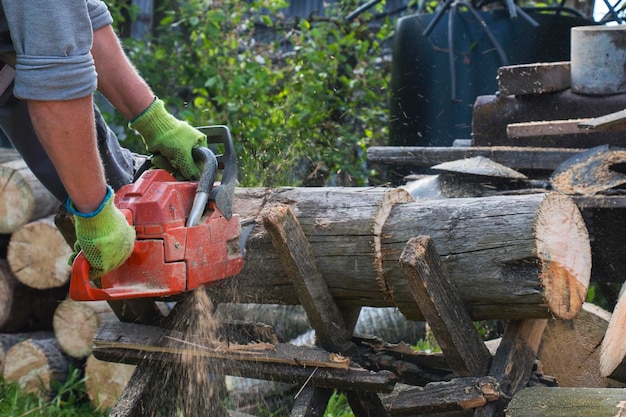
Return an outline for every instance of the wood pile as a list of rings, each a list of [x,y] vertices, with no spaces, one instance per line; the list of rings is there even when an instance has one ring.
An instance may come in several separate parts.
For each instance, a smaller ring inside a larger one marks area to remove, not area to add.
[[[67,298],[70,270],[67,261],[72,251],[54,223],[54,215],[61,205],[41,184],[13,149],[0,149],[0,233],[5,237],[0,262],[0,369],[4,380],[18,383],[25,391],[45,396],[52,395],[54,384],[64,382],[70,366],[80,369],[87,377],[88,393],[94,404],[104,407],[111,407],[134,369],[126,365],[102,363],[91,356],[94,335],[102,322],[117,319],[107,303],[78,303]]]
[[[622,414],[626,399],[626,296],[617,293],[626,279],[626,265],[621,261],[620,248],[624,248],[624,218],[626,206],[626,176],[621,168],[626,161],[623,151],[626,146],[626,94],[583,96],[570,91],[570,62],[505,66],[498,71],[499,94],[478,97],[474,107],[472,140],[456,140],[452,147],[373,147],[368,150],[368,161],[383,171],[415,172],[404,178],[404,187],[416,198],[439,199],[472,196],[507,196],[550,191],[569,195],[579,208],[589,230],[593,266],[591,279],[596,297],[604,298],[612,313],[588,302],[570,318],[551,318],[543,323],[536,322],[536,334],[541,334],[540,340],[532,343],[540,373],[554,377],[558,388],[525,388],[520,386],[508,393],[513,400],[499,408],[509,416],[545,416],[568,415],[613,416]],[[469,160],[484,158],[524,174],[523,179],[506,177],[500,173],[468,171]],[[477,411],[474,416],[485,415]]]

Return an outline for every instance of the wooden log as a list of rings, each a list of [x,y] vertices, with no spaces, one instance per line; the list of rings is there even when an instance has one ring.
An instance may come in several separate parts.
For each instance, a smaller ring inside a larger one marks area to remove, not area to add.
[[[610,388],[599,389],[595,388],[551,388],[532,387],[524,389],[517,393],[510,403],[506,411],[506,417],[567,417],[574,416],[597,417],[616,417],[623,416],[626,411],[626,389]]]
[[[10,267],[18,280],[28,286],[39,289],[44,289],[58,287],[69,283],[71,268],[68,264],[68,259],[72,251],[55,225],[53,216],[49,216],[28,223],[19,227],[12,233],[8,249],[7,258]]]
[[[136,367],[132,365],[101,361],[97,359],[92,355],[89,355],[85,363],[85,381],[86,391],[91,402],[98,410],[103,411],[114,406],[114,405],[127,385]]]
[[[623,291],[615,307],[604,338],[601,345],[600,362],[600,371],[603,376],[622,382],[626,382],[626,295]]]
[[[60,300],[64,299],[67,294],[67,287],[62,287],[40,290],[29,287],[19,282],[10,270],[6,260],[0,260],[0,332],[12,333],[19,332],[27,332],[52,329],[52,318]]]
[[[428,234],[435,244],[452,281],[460,291],[465,305],[473,319],[513,319],[516,314],[510,310],[524,309],[523,318],[557,317],[570,319],[578,313],[586,296],[590,276],[591,260],[588,233],[579,210],[567,197],[556,194],[521,196],[503,200],[488,197],[476,199],[454,199],[438,201],[436,205],[428,202],[401,205],[394,208],[381,231],[386,238],[381,246],[383,257],[383,287],[400,310],[410,319],[418,320],[413,300],[407,297],[406,281],[399,278],[397,260],[406,241],[415,236]],[[490,277],[490,283],[473,281],[479,277]],[[536,304],[530,300],[538,296],[541,300]],[[496,200],[503,204],[495,207]],[[507,214],[501,214],[504,207]],[[497,315],[492,309],[498,308]],[[544,314],[547,309],[551,315]]]
[[[34,175],[22,159],[18,159],[0,164],[0,201],[4,202],[0,206],[0,233],[11,234],[19,227],[36,220],[50,215],[57,211],[60,203],[41,183]]]
[[[47,397],[53,394],[55,385],[65,381],[70,363],[69,359],[61,350],[56,340],[52,339],[30,339],[19,343],[10,348],[6,354],[3,378],[7,381],[17,383],[23,391]]]
[[[401,268],[406,277],[409,288],[437,339],[449,365],[457,376],[482,376],[487,374],[491,360],[491,356],[484,344],[465,308],[462,307],[462,299],[457,289],[450,280],[432,240],[427,236],[422,236],[409,240],[400,258]]]
[[[587,149],[581,148],[527,147],[517,146],[482,146],[460,147],[379,146],[367,148],[367,163],[385,165],[419,167],[430,167],[440,163],[475,157],[482,156],[513,169],[522,170],[536,170],[553,171],[564,161]]]
[[[0,370],[3,370],[4,366],[5,359],[6,353],[9,349],[18,343],[31,339],[49,339],[54,337],[53,332],[49,331],[36,331],[38,332],[18,333],[0,333]]]
[[[579,210],[570,198],[556,194],[543,194],[413,202],[400,189],[366,188],[287,188],[274,190],[270,194],[255,192],[246,200],[246,192],[236,194],[234,209],[245,217],[258,215],[263,205],[278,201],[291,204],[312,248],[320,269],[335,300],[340,305],[356,305],[376,307],[397,306],[409,320],[423,321],[423,317],[408,289],[398,261],[407,240],[419,235],[429,235],[436,244],[452,280],[461,290],[465,305],[474,320],[539,317],[573,317],[580,310],[588,287],[591,263],[588,233]],[[207,288],[215,301],[273,304],[299,304],[298,299],[261,222],[257,222],[246,243],[246,261],[241,274]]]
[[[600,346],[607,330],[611,316],[609,312],[593,304],[585,303],[577,316],[570,320],[549,319],[543,335],[537,355],[544,373],[556,377],[559,387],[596,387],[600,388],[619,387],[618,383],[601,375],[600,370]]]
[[[62,301],[54,312],[52,324],[56,339],[64,353],[73,358],[82,359],[88,357],[92,350],[94,338],[100,324],[106,321],[117,321],[117,318],[109,305],[105,302],[78,302],[68,298]]]

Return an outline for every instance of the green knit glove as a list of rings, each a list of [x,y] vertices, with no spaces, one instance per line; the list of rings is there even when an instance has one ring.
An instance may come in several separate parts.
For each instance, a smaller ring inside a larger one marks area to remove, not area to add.
[[[177,119],[166,110],[163,101],[156,99],[145,111],[130,122],[129,127],[138,131],[141,135],[148,151],[154,155],[153,164],[174,174],[178,173],[188,180],[196,180],[200,178],[201,172],[198,166],[194,161],[191,153],[192,148],[200,146],[207,147],[207,139],[205,135],[185,122]],[[165,161],[159,157],[164,157]]]
[[[67,210],[74,215],[75,227],[77,240],[75,246],[75,250],[82,250],[91,267],[90,272],[90,278],[95,279],[117,268],[130,257],[134,247],[135,237],[135,229],[127,221],[123,213],[113,204],[114,198],[113,190],[109,186],[107,194],[103,202],[96,211],[86,214],[77,212],[69,199],[67,203]],[[70,263],[76,255],[74,254],[70,257]]]

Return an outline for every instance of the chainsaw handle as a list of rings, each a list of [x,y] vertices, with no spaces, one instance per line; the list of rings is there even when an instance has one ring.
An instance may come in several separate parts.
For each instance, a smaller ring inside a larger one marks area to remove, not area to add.
[[[196,192],[191,210],[187,222],[187,227],[191,227],[197,225],[207,205],[209,198],[209,192],[211,191],[215,178],[218,166],[216,155],[210,149],[203,147],[196,147],[192,149],[192,154],[194,161],[203,163],[203,171],[197,186]]]
[[[215,144],[220,143],[224,145],[224,153],[216,156],[219,164],[223,165],[223,171],[221,180],[219,185],[211,189],[209,197],[211,200],[215,201],[215,205],[224,216],[229,220],[232,216],[232,204],[234,197],[234,192],[237,182],[237,160],[231,134],[227,126],[223,125],[214,125],[196,128],[207,136],[207,142]]]

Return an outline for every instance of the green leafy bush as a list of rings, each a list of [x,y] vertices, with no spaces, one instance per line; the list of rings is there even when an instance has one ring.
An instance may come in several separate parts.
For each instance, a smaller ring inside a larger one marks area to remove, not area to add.
[[[177,115],[195,125],[222,124],[229,126],[237,146],[241,186],[318,185],[365,185],[369,174],[365,162],[365,151],[368,146],[382,143],[386,137],[388,72],[382,63],[382,46],[391,34],[392,25],[389,21],[372,26],[369,12],[350,22],[344,18],[356,5],[347,1],[326,10],[326,16],[287,21],[278,11],[288,4],[281,0],[252,1],[248,3],[232,0],[188,0],[164,2],[156,15],[161,18],[148,39],[122,39],[130,58],[158,95],[166,101]],[[124,145],[139,152],[144,150],[132,132],[125,132]],[[116,15],[133,16],[136,10],[124,11],[114,2],[111,6]],[[106,115],[113,124],[124,127],[125,121]]]

